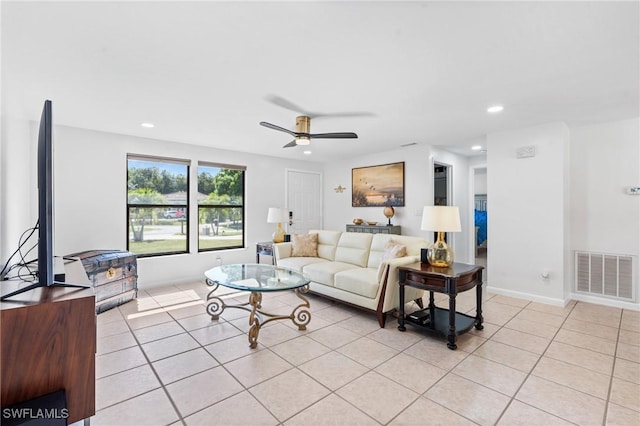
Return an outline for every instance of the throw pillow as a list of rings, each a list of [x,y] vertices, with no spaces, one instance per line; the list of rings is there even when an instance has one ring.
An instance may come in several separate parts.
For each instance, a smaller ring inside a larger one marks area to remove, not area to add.
[[[399,243],[391,239],[390,239],[385,246],[385,249],[382,255],[381,260],[387,260],[406,256],[407,252],[406,251],[406,246]]]
[[[318,233],[313,233],[311,234],[295,234],[291,236],[292,250],[291,257],[317,257]]]

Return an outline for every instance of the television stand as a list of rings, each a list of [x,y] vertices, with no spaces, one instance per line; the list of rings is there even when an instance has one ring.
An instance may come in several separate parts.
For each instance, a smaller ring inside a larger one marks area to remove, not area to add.
[[[61,286],[51,286],[35,288],[19,297],[0,303],[0,395],[0,406],[7,407],[62,390],[66,393],[67,425],[95,415],[95,369],[96,329],[95,296],[81,262],[77,261],[66,265],[67,278],[75,283],[86,283],[86,288],[73,289]],[[2,289],[19,290],[24,283],[18,281],[5,281],[1,283]]]

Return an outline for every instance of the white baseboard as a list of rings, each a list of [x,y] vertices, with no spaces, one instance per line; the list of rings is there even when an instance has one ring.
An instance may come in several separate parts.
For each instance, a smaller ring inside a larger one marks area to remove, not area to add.
[[[487,292],[505,296],[517,298],[546,304],[554,306],[563,307],[567,306],[568,303],[573,300],[596,304],[630,310],[640,311],[640,304],[629,302],[592,296],[590,295],[571,293],[565,300],[546,297],[520,292],[487,286],[486,288]]]
[[[489,292],[500,295],[522,299],[546,304],[560,307],[564,307],[568,304],[569,300],[558,299],[536,295],[499,288],[487,286],[486,290]]]

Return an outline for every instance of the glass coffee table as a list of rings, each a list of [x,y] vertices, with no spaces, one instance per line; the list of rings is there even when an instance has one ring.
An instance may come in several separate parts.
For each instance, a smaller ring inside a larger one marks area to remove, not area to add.
[[[251,349],[256,347],[260,328],[271,321],[286,319],[290,319],[301,331],[306,330],[306,326],[311,320],[309,300],[301,294],[309,292],[309,278],[303,274],[292,270],[275,266],[262,264],[231,264],[213,268],[205,272],[206,284],[213,287],[207,296],[208,303],[206,310],[213,320],[218,320],[220,315],[227,308],[241,309],[250,312],[249,319],[250,328],[248,336]],[[262,293],[269,292],[285,291],[293,290],[296,296],[304,302],[293,308],[291,315],[280,315],[264,312],[261,305],[262,301]],[[229,305],[222,298],[214,294],[219,286],[244,291],[250,292],[248,303]],[[263,317],[269,318],[263,321]]]

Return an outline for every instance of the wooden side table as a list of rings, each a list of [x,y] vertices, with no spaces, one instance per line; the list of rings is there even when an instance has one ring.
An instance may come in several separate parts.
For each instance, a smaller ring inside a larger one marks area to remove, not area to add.
[[[272,260],[272,265],[275,265],[275,259],[273,251],[273,241],[268,241],[266,242],[260,242],[256,243],[256,263],[260,264],[260,255],[266,255],[271,256]]]
[[[400,296],[399,307],[398,327],[399,331],[406,331],[405,322],[424,329],[446,336],[448,341],[447,346],[453,350],[457,348],[456,341],[458,335],[465,333],[474,327],[479,330],[483,329],[482,304],[482,266],[455,263],[448,268],[437,268],[425,263],[418,262],[413,264],[399,267],[399,292]],[[405,316],[404,308],[405,302],[405,286],[428,290],[430,295],[428,307]],[[456,312],[456,294],[469,290],[476,287],[476,317]],[[434,292],[449,294],[449,309],[436,307],[434,301]]]

